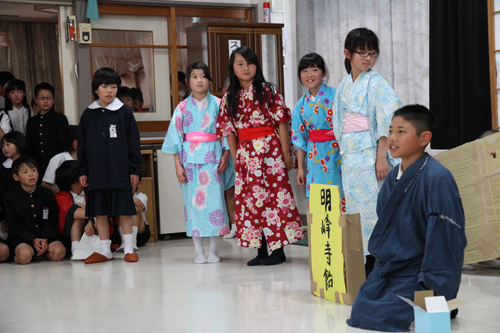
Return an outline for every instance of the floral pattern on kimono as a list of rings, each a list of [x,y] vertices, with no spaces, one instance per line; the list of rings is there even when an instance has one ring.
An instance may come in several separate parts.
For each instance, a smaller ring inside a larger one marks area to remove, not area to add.
[[[221,136],[236,135],[240,129],[267,126],[274,126],[275,133],[257,139],[247,140],[239,140],[238,144],[235,171],[235,215],[237,243],[241,247],[260,248],[263,233],[270,250],[272,251],[304,238],[299,214],[295,201],[284,161],[280,140],[278,134],[277,124],[287,122],[291,119],[291,112],[286,106],[280,93],[275,88],[265,85],[265,93],[270,97],[270,102],[261,103],[254,94],[252,85],[248,90],[240,89],[237,96],[238,100],[238,111],[235,118],[229,112],[226,95],[222,99],[219,115],[217,119],[217,134]]]
[[[365,254],[369,254],[367,247],[369,238],[377,220],[376,209],[377,196],[382,182],[378,182],[375,167],[378,148],[378,140],[383,136],[387,137],[393,113],[403,105],[401,101],[384,76],[372,70],[360,73],[354,83],[351,75],[346,76],[338,86],[333,106],[333,129],[340,146],[340,151],[342,158],[342,179],[347,213],[360,213]],[[370,130],[345,133],[343,127],[344,116],[348,113],[360,114],[369,117]],[[387,157],[389,168],[396,166],[400,160],[392,158],[387,151]]]
[[[310,184],[314,183],[319,184],[338,185],[340,190],[342,211],[345,212],[345,202],[342,192],[341,165],[341,159],[339,145],[337,140],[333,140],[324,142],[309,142],[309,130],[333,130],[333,111],[332,107],[336,89],[323,84],[314,99],[308,91],[297,103],[292,112],[292,141],[295,146],[303,150],[306,154],[305,159],[307,167],[306,184],[306,196],[309,197],[310,191]]]
[[[228,180],[234,179],[234,169],[229,165],[225,172],[218,174],[218,164],[223,153],[228,148],[226,139],[207,142],[192,142],[186,141],[186,134],[192,132],[216,133],[216,124],[220,100],[208,92],[200,111],[197,106],[196,101],[192,95],[180,103],[174,111],[166,137],[163,144],[162,151],[171,154],[178,154],[182,165],[186,173],[187,183],[181,183],[187,235],[191,237],[209,237],[229,234],[229,223],[224,196],[224,191],[228,185]]]

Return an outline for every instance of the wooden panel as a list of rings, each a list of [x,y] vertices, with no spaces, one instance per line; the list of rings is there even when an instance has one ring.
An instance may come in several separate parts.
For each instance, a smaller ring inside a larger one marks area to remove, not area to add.
[[[111,4],[99,3],[99,14],[111,14],[130,15],[153,16],[170,16],[170,7],[160,6],[145,6],[135,5]]]
[[[176,9],[175,7],[171,9],[171,14],[169,22],[169,44],[173,46],[172,51],[170,55],[170,66],[171,88],[172,92],[171,103],[171,116],[179,102],[178,85],[178,80],[177,47],[176,21]]]
[[[214,33],[233,34],[251,34],[253,33],[253,29],[251,28],[239,28],[227,29],[227,27],[208,27],[208,32],[210,33]]]
[[[92,44],[89,46],[94,47],[98,47],[119,48],[125,48],[154,49],[171,49],[174,47],[170,45],[143,45],[123,44]]]
[[[180,7],[176,7],[176,16],[193,17],[225,18],[247,19],[249,11],[251,16],[251,10],[247,9],[237,9],[215,8],[206,8]]]
[[[137,121],[138,129],[139,127],[139,132],[166,132],[168,128],[170,121]]]
[[[278,35],[282,35],[282,29],[280,28],[257,28],[253,29],[255,34],[269,34]]]
[[[209,58],[210,60],[210,68],[217,69],[212,71],[214,78],[213,93],[222,94],[223,82],[228,75],[229,57],[230,59],[229,50],[229,40],[241,40],[241,46],[253,47],[253,41],[254,37],[251,32],[248,33],[248,29],[239,29],[235,28],[230,32],[226,31],[219,33],[209,33],[210,39],[209,46],[208,46],[210,54]]]
[[[150,238],[148,243],[154,243],[158,242],[157,224],[156,213],[156,207],[154,185],[154,181],[152,177],[142,177],[142,184],[139,191],[147,195],[148,199],[148,206],[145,215],[150,228],[151,234]]]

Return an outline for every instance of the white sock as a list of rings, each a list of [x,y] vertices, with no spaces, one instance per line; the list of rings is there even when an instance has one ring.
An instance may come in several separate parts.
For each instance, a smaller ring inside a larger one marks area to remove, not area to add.
[[[71,250],[72,256],[74,252],[78,246],[80,242],[81,241],[73,241],[71,244]]]
[[[117,252],[123,252],[124,245],[123,232],[121,227],[118,227],[118,231],[120,236],[121,242],[119,248],[118,247]]]
[[[210,263],[215,263],[220,262],[220,258],[218,256],[218,244],[219,236],[212,236],[214,237],[210,237],[210,241],[209,254],[207,261]]]
[[[107,239],[109,240],[100,240],[102,250],[101,248],[101,250],[100,254],[101,254],[107,258],[110,259],[112,258],[111,249],[110,251],[111,240]]]
[[[198,264],[206,263],[207,261],[206,257],[205,256],[203,245],[203,238],[199,237],[192,237],[195,248],[195,252],[196,258],[195,256],[194,262]]]
[[[134,251],[136,251],[138,250],[137,243],[138,227],[136,226],[132,226],[133,242],[133,247]]]
[[[488,266],[492,268],[500,268],[500,261],[497,259],[494,259],[490,260],[483,261],[477,262],[482,265]]]
[[[129,253],[133,253],[133,235],[132,233],[130,234],[124,234],[123,236],[124,244],[124,252],[125,254]]]
[[[231,230],[229,234],[223,236],[224,239],[228,239],[233,238],[236,236],[236,224],[232,224]]]

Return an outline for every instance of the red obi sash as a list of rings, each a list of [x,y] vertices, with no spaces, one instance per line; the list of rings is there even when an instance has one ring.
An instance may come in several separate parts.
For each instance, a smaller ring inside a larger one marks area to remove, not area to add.
[[[239,137],[239,140],[251,140],[260,138],[274,133],[274,131],[273,127],[269,125],[270,126],[255,127],[251,128],[239,129],[238,133]]]
[[[332,129],[327,129],[323,130],[309,130],[309,141],[312,142],[324,142],[329,141],[336,140],[336,138],[334,134]]]

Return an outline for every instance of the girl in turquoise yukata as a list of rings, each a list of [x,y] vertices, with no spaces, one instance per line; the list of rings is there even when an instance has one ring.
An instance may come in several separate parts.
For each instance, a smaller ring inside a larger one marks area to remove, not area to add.
[[[341,209],[345,213],[345,202],[342,192],[341,167],[341,160],[338,143],[332,130],[333,111],[332,107],[336,89],[325,85],[323,81],[327,75],[327,71],[324,60],[321,56],[315,53],[311,53],[303,56],[299,63],[298,74],[301,84],[309,89],[297,103],[292,112],[292,141],[297,149],[298,169],[297,180],[298,186],[306,186],[306,196],[309,197],[311,183],[338,185],[341,193]],[[307,169],[303,170],[306,163]]]
[[[345,41],[345,67],[348,74],[341,82],[338,87],[333,106],[333,127],[336,137],[340,144],[340,151],[342,158],[342,179],[347,213],[360,213],[361,221],[364,251],[366,256],[366,273],[369,274],[375,260],[368,252],[368,240],[377,221],[376,206],[379,189],[389,170],[400,162],[392,158],[388,152],[387,136],[393,113],[403,105],[385,77],[372,69],[379,54],[379,43],[378,38],[374,32],[366,28],[358,28],[349,32]]]
[[[195,263],[215,263],[220,261],[218,254],[218,237],[229,233],[227,209],[224,198],[224,191],[229,181],[234,185],[234,171],[226,139],[220,141],[216,135],[216,126],[220,100],[208,92],[209,85],[212,80],[209,69],[206,64],[199,62],[194,62],[186,69],[187,82],[192,92],[190,96],[178,104],[172,117],[166,137],[161,151],[174,155],[176,174],[182,188],[187,236],[192,237],[195,247]],[[203,246],[203,237],[210,237],[209,255],[207,259]]]

